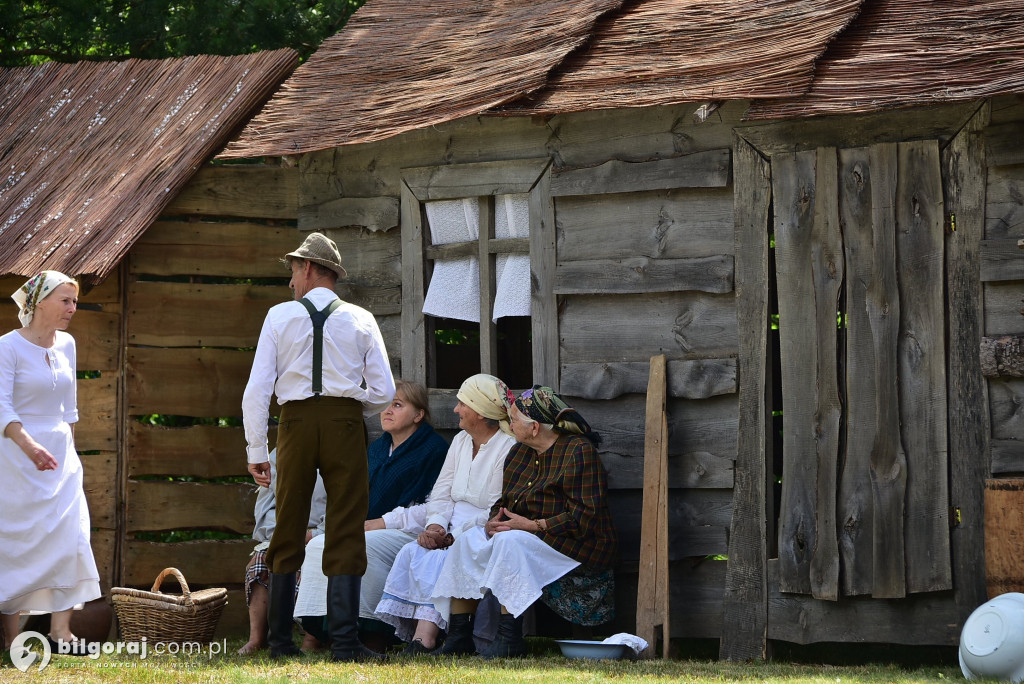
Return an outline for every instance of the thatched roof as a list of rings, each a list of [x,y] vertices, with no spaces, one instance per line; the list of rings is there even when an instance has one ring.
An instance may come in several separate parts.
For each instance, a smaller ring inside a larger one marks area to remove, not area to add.
[[[229,147],[224,157],[304,152],[381,139],[474,114],[521,115],[722,100],[752,100],[751,118],[800,117],[839,112],[849,113],[1024,92],[1024,0],[634,0],[622,3],[593,0],[557,0],[539,4],[508,0],[477,4],[463,0],[369,0],[338,35],[332,38],[284,84],[280,92]]]
[[[833,42],[817,65],[809,92],[782,100],[754,102],[746,118],[777,118],[871,111],[987,97],[1002,94],[1024,92],[1024,3],[1020,0],[875,0],[867,2],[856,22]]]
[[[307,152],[357,142],[368,142],[489,110],[543,86],[549,71],[588,39],[596,18],[619,7],[623,0],[546,0],[538,3],[519,0],[448,0],[425,2],[417,0],[371,0],[356,12],[342,31],[323,42],[318,51],[289,78],[273,101],[247,126],[239,141],[228,146],[223,158]]]
[[[94,281],[102,279],[114,268],[136,240],[195,173],[268,97],[298,62],[297,54],[290,49],[234,57],[202,56],[163,60],[130,60],[119,62],[48,63],[37,67],[0,69],[0,234],[0,272],[29,276],[46,267]]]
[[[570,111],[647,106],[709,100],[787,97],[806,92],[814,76],[814,63],[830,40],[857,16],[861,0],[707,0],[700,2],[682,2],[678,0],[646,0],[608,16],[599,23],[589,44],[559,65],[543,89],[504,108],[509,113],[557,114]]]

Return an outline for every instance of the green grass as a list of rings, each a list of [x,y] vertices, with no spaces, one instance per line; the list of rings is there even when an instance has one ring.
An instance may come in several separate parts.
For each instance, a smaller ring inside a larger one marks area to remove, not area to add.
[[[191,682],[368,682],[411,684],[442,682],[484,682],[490,683],[521,682],[563,684],[578,682],[756,682],[760,684],[803,682],[838,684],[853,682],[893,682],[898,683],[963,681],[959,668],[945,657],[937,664],[906,666],[895,664],[834,665],[785,662],[725,663],[710,659],[690,659],[631,661],[592,661],[564,659],[550,639],[531,639],[532,658],[486,662],[478,658],[440,659],[425,657],[412,659],[396,657],[385,664],[333,664],[325,652],[306,656],[300,659],[280,662],[270,660],[265,651],[255,656],[235,656],[243,641],[227,641],[227,655],[158,656],[151,654],[144,661],[137,656],[102,655],[96,660],[57,655],[42,673],[32,669],[23,674],[7,662],[0,670],[1,682],[122,682],[126,683]]]

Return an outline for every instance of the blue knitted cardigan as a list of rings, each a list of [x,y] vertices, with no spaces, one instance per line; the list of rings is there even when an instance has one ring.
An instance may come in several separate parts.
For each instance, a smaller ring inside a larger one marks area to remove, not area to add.
[[[387,432],[368,446],[369,504],[367,519],[375,519],[399,506],[407,507],[423,502],[431,490],[444,462],[449,445],[429,424],[420,423],[418,429],[389,455],[393,437]]]

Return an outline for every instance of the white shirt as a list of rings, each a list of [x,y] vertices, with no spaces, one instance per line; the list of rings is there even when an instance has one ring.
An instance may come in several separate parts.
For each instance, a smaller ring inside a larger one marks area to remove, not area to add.
[[[243,421],[247,443],[248,463],[268,462],[267,429],[271,394],[276,394],[279,405],[312,397],[313,325],[307,309],[297,300],[273,306],[267,314],[260,335],[250,376],[242,398]],[[322,396],[353,398],[363,403],[366,418],[380,413],[391,401],[395,393],[395,386],[383,340],[373,315],[360,307],[343,302],[326,321],[323,332]],[[331,289],[317,287],[305,295],[320,311],[337,297]]]
[[[460,431],[453,440],[444,463],[426,503],[409,508],[397,508],[383,516],[386,529],[400,529],[412,533],[418,533],[431,524],[437,524],[448,530],[457,503],[466,503],[478,509],[478,515],[449,531],[456,537],[464,530],[487,521],[491,507],[501,494],[505,459],[516,439],[499,431],[478,449],[477,458],[473,458],[473,445],[471,436],[466,431]]]

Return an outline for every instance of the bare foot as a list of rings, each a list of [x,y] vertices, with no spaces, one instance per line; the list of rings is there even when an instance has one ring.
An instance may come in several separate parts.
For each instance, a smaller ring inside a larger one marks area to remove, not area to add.
[[[237,654],[242,655],[246,655],[251,654],[266,648],[266,643],[261,641],[250,640],[237,651]]]
[[[318,651],[324,649],[325,645],[312,635],[308,633],[305,633],[300,649],[304,652],[309,652]]]

